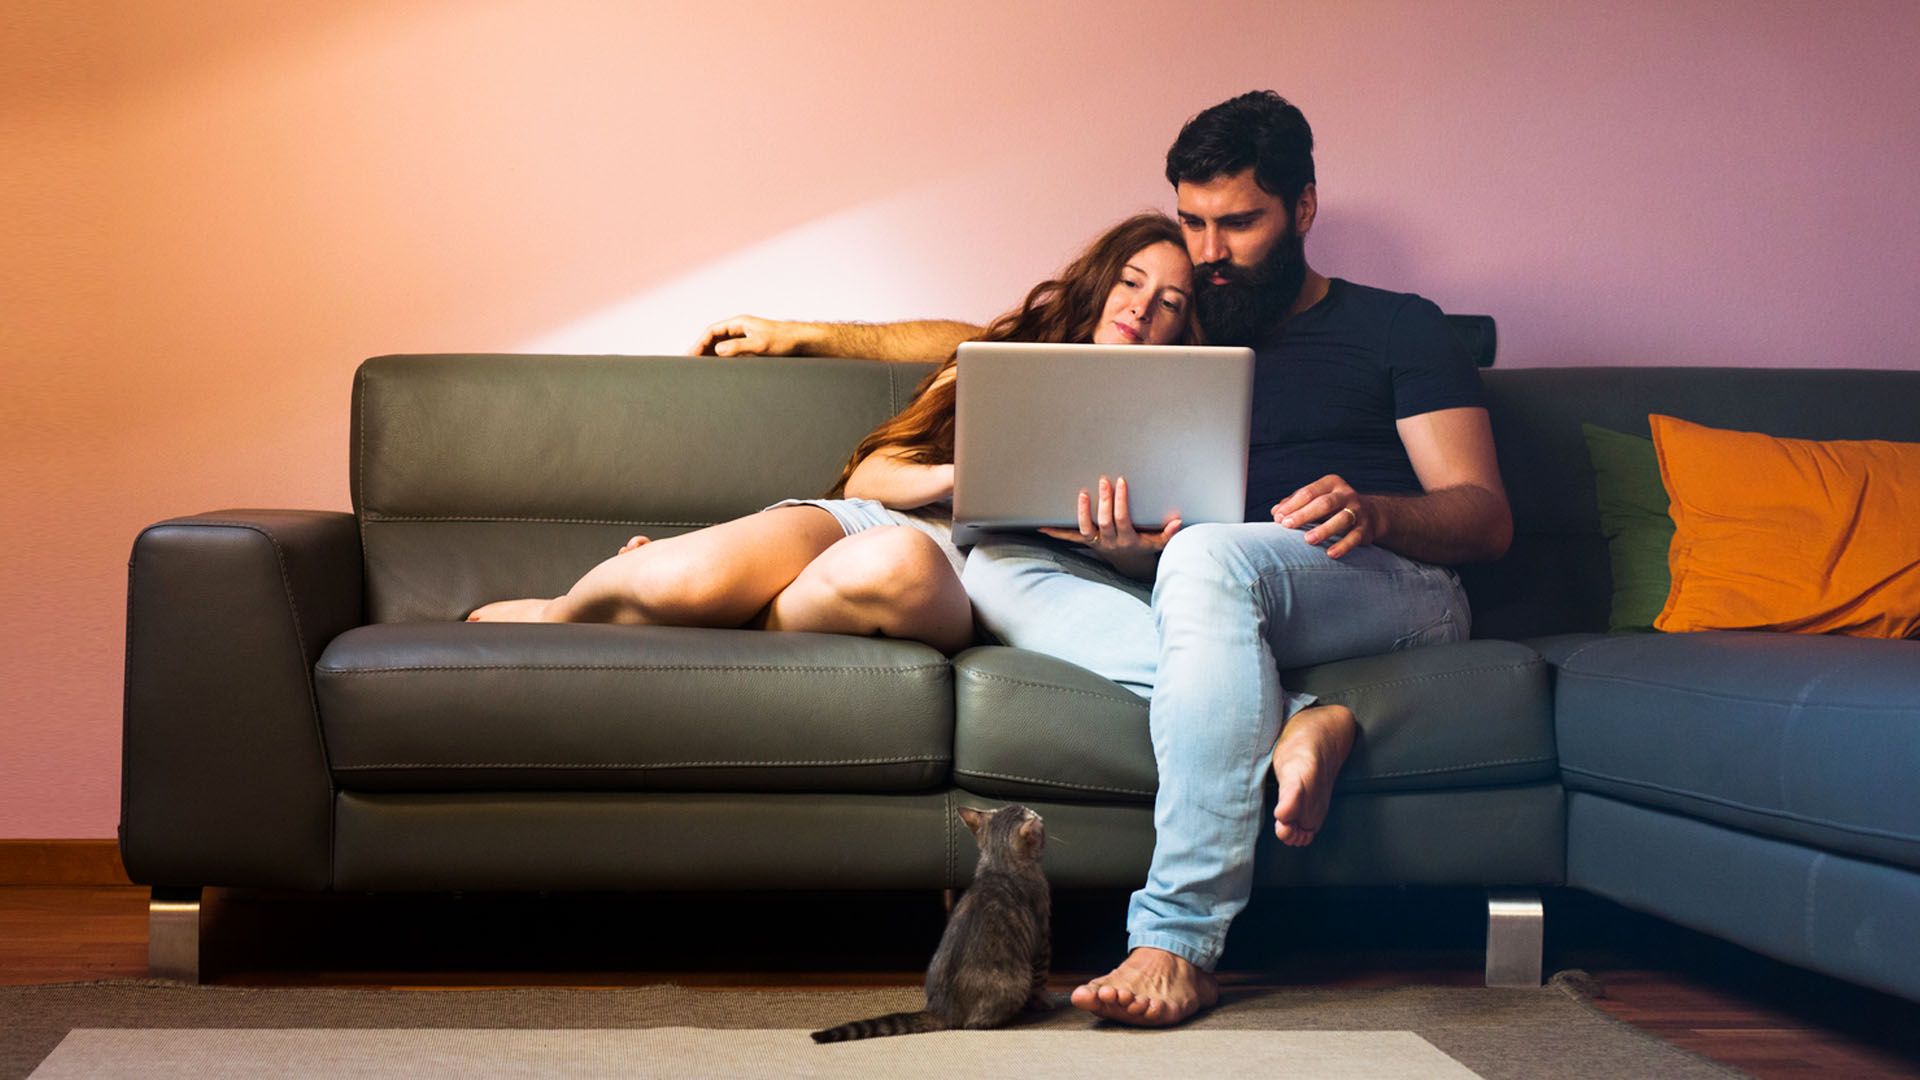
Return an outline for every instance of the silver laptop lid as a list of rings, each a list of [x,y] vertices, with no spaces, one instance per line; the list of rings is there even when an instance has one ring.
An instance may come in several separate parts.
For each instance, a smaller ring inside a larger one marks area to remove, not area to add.
[[[1099,477],[1127,477],[1133,520],[1140,529],[1157,529],[1176,511],[1184,523],[1243,521],[1254,366],[1254,351],[1244,347],[1136,346],[970,342],[960,345],[957,360],[954,517],[956,543],[974,542],[983,530],[1075,526],[1078,491],[1096,494]]]

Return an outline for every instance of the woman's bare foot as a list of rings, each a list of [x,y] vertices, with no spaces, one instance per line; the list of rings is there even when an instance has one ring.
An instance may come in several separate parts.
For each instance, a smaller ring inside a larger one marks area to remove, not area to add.
[[[537,622],[548,621],[542,616],[550,600],[537,598],[496,601],[482,606],[468,615],[466,621],[521,622]]]
[[[637,548],[650,542],[650,538],[643,535],[637,535],[630,538],[618,551],[617,555],[625,554]]]
[[[1325,822],[1337,776],[1357,737],[1358,727],[1351,710],[1341,705],[1319,705],[1300,710],[1288,720],[1270,758],[1279,789],[1274,815],[1276,837],[1289,846],[1308,846]]]
[[[1108,974],[1076,988],[1071,995],[1072,1005],[1106,1019],[1139,1026],[1169,1026],[1183,1022],[1218,1001],[1218,986],[1214,976],[1174,953],[1150,947],[1135,948],[1121,965]]]

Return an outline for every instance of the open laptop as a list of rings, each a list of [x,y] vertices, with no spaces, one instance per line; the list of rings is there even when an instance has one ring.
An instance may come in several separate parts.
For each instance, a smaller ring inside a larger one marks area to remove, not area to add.
[[[1098,478],[1126,476],[1134,526],[1143,530],[1159,529],[1176,512],[1184,523],[1243,521],[1254,369],[1253,350],[1239,347],[1104,345],[967,342],[958,347],[956,396],[954,538],[959,544],[977,543],[983,532],[1055,526],[1075,529],[1078,492],[1084,488],[1097,500]]]

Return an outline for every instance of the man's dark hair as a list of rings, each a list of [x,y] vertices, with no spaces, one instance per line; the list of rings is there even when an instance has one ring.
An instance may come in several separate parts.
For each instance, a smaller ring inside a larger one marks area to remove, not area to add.
[[[1166,175],[1170,184],[1203,183],[1252,167],[1259,188],[1281,198],[1291,213],[1306,185],[1315,181],[1312,132],[1301,110],[1271,90],[1248,92],[1202,111],[1185,124],[1167,154]]]

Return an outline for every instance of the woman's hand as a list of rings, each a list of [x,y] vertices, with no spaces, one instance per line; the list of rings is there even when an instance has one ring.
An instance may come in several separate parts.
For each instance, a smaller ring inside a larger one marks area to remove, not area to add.
[[[1149,580],[1153,577],[1159,554],[1182,525],[1176,511],[1159,531],[1143,532],[1135,529],[1131,519],[1127,482],[1124,475],[1111,482],[1104,476],[1100,478],[1097,502],[1084,488],[1078,495],[1078,531],[1056,528],[1041,528],[1039,532],[1056,539],[1083,544],[1094,555],[1109,563],[1122,573],[1137,580]]]

